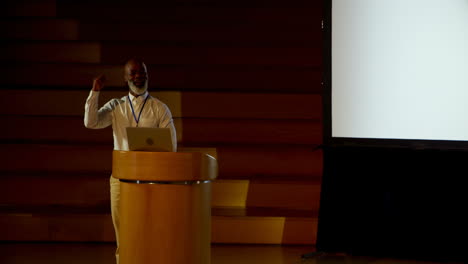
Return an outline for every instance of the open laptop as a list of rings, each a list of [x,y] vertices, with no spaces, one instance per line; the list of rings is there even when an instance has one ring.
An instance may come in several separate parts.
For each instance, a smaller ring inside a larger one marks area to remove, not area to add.
[[[169,128],[158,128],[136,127],[126,127],[129,150],[132,151],[143,151],[166,152],[173,152],[173,147],[170,130]]]

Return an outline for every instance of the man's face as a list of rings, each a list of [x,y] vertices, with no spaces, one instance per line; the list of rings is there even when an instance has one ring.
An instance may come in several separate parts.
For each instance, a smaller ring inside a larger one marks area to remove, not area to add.
[[[143,88],[145,86],[148,79],[146,65],[141,62],[131,61],[126,65],[125,70],[125,77],[126,81],[128,81],[132,82],[135,86],[139,88]]]

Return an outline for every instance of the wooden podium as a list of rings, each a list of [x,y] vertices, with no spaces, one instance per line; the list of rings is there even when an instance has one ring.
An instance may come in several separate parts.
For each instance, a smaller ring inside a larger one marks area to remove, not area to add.
[[[211,181],[215,179],[218,171],[216,158],[199,152],[151,152],[129,151],[113,151],[113,177],[120,179],[121,184],[119,254],[119,264],[147,264],[152,263],[175,264],[209,264],[211,256]]]

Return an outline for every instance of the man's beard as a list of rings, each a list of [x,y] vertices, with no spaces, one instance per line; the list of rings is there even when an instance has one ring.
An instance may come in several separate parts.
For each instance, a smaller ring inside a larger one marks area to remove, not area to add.
[[[132,80],[128,80],[127,82],[130,89],[133,93],[137,95],[141,95],[145,93],[147,91],[148,85],[148,81],[147,79],[142,87],[140,87],[136,86]]]

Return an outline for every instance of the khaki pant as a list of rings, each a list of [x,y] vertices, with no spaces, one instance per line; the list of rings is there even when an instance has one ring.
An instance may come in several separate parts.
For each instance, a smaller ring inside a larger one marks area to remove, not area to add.
[[[119,244],[120,212],[120,181],[117,179],[111,176],[110,179],[110,184],[111,206],[111,213],[115,232],[117,247],[115,255],[116,255],[116,263],[119,264]]]

